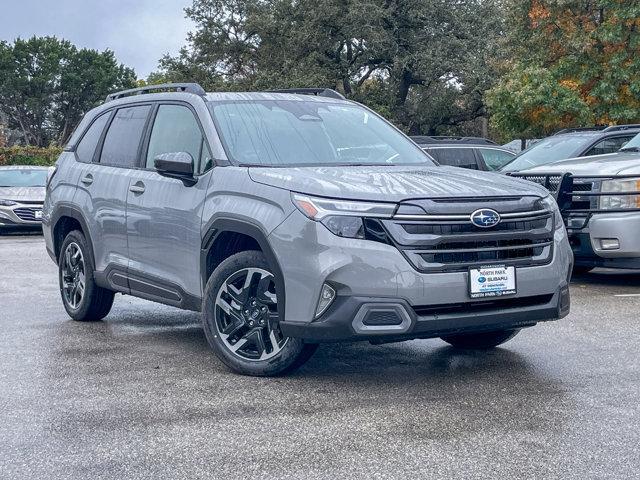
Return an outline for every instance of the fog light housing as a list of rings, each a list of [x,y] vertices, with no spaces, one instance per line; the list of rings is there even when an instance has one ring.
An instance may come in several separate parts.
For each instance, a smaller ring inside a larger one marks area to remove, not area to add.
[[[600,239],[600,243],[602,251],[603,250],[615,250],[620,248],[620,244],[618,239],[616,238],[612,238],[614,239]]]
[[[327,309],[331,304],[335,298],[336,294],[335,289],[328,284],[324,283],[321,291],[320,296],[316,310],[315,318],[320,317]]]

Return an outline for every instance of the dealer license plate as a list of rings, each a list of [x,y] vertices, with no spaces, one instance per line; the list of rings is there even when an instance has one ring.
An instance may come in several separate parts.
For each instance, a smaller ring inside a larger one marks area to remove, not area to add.
[[[469,269],[469,293],[471,298],[497,297],[507,295],[512,295],[517,293],[516,280],[516,270],[514,266],[496,265],[488,265],[477,268],[473,268]]]

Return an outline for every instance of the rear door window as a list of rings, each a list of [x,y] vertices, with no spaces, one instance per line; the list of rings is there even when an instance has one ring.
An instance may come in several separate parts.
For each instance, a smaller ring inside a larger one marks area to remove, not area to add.
[[[478,162],[473,148],[458,148],[454,147],[452,148],[430,148],[424,149],[442,165],[452,166],[478,170]]]
[[[586,152],[583,156],[589,156],[607,154],[616,152],[632,139],[636,135],[629,135],[627,136],[613,137],[605,139],[597,143]]]
[[[117,111],[110,125],[105,138],[100,159],[101,164],[133,168],[138,166],[138,157],[142,136],[149,113],[152,107],[148,105],[122,108]]]
[[[79,161],[88,163],[92,162],[96,148],[111,113],[106,113],[95,119],[78,144],[76,148],[76,154]]]
[[[497,149],[485,148],[479,148],[477,149],[485,163],[487,167],[490,171],[496,171],[498,170],[512,160],[515,156],[515,154]]]

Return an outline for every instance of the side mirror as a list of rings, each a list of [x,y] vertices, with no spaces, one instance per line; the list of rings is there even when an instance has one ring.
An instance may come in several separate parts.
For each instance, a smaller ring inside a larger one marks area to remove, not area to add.
[[[186,152],[173,152],[157,155],[154,159],[154,165],[158,173],[163,176],[182,180],[186,187],[193,185],[198,181],[194,178],[194,161],[191,155]]]

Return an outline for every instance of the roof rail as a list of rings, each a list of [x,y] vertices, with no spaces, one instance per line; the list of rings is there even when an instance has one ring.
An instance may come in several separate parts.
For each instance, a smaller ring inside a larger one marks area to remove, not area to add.
[[[281,89],[269,90],[269,92],[276,93],[285,93],[298,94],[311,95],[332,98],[344,100],[346,99],[343,95],[336,91],[332,89],[326,88],[292,88],[290,89]]]
[[[594,126],[590,127],[584,127],[568,128],[562,129],[554,133],[553,135],[566,134],[568,133],[592,131],[604,131],[608,127],[604,126]]]
[[[150,85],[142,87],[120,91],[110,94],[106,98],[105,103],[114,100],[134,95],[138,95],[156,92],[159,91],[171,91],[191,93],[202,96],[206,94],[205,90],[197,83],[165,83],[167,84]]]
[[[604,129],[604,132],[623,131],[631,129],[640,129],[640,124],[626,124],[624,125],[618,125],[610,126]]]
[[[411,136],[410,138],[414,140],[418,145],[457,144],[482,145],[497,145],[497,143],[486,138],[478,137],[443,136],[427,136],[421,135],[419,136]]]

